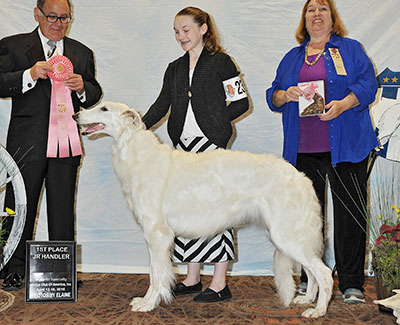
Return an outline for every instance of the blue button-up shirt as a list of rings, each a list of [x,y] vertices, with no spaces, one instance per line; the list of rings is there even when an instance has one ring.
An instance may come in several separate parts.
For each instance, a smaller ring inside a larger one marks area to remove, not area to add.
[[[373,129],[368,106],[374,101],[377,90],[377,83],[374,68],[370,60],[364,51],[360,43],[355,40],[345,38],[332,34],[330,40],[326,43],[324,54],[328,85],[327,86],[326,103],[335,100],[341,100],[352,91],[359,101],[359,105],[344,112],[329,122],[329,137],[332,162],[335,167],[338,162],[361,162],[378,144],[377,138]],[[277,90],[286,90],[291,86],[298,86],[299,74],[304,61],[305,49],[308,39],[303,44],[294,48],[285,55],[278,67],[276,77],[271,86],[266,92],[267,103],[272,111],[282,112],[282,116],[284,135],[283,157],[292,164],[296,166],[299,137],[299,120],[298,103],[293,101],[285,104],[281,107],[274,106],[272,102],[273,93]],[[330,55],[329,48],[339,49],[347,75],[337,75],[333,60]]]

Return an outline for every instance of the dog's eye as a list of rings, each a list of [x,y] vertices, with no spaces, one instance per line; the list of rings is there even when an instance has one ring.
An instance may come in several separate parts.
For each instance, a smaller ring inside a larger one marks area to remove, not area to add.
[[[108,111],[108,108],[104,106],[100,108],[102,109],[100,110],[104,111]]]

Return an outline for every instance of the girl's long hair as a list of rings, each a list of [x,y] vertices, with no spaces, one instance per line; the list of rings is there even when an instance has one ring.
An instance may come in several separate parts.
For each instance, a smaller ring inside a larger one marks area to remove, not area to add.
[[[203,36],[204,45],[207,50],[213,54],[217,52],[222,52],[223,50],[215,27],[210,15],[206,12],[198,8],[194,7],[186,7],[177,13],[176,16],[192,16],[194,21],[201,27],[204,24],[206,24],[208,28],[207,32]]]

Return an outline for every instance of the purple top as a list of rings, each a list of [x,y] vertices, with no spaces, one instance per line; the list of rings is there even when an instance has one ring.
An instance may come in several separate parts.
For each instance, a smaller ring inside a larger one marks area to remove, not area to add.
[[[311,116],[309,117],[299,117],[299,137],[298,152],[301,153],[326,152],[330,152],[329,134],[328,121],[321,121],[318,116]],[[299,74],[299,82],[306,82],[311,81],[324,80],[325,99],[327,92],[327,78],[323,54],[314,66],[309,66],[304,62]],[[317,54],[308,57],[309,62],[313,62],[317,56]]]

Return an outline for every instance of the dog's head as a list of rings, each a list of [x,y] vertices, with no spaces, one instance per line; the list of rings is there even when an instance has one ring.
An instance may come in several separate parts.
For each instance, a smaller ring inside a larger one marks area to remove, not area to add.
[[[73,117],[78,124],[87,128],[82,131],[82,135],[89,135],[97,133],[104,133],[115,138],[119,136],[124,130],[132,128],[135,130],[139,130],[144,129],[144,125],[139,114],[133,109],[122,103],[110,102],[102,102],[102,103],[89,110],[83,110],[73,115]]]

